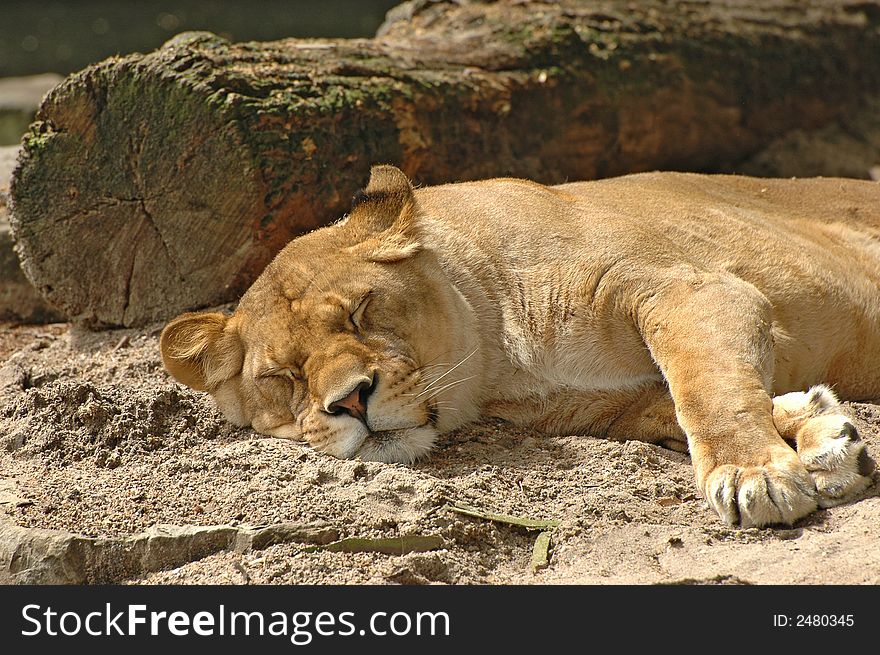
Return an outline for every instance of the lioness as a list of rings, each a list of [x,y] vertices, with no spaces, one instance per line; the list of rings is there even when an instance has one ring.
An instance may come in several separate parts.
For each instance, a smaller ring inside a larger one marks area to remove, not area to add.
[[[818,508],[836,504],[869,486],[874,463],[836,400],[880,398],[880,183],[840,179],[783,180],[654,172],[550,187],[523,180],[497,179],[416,189],[398,168],[377,165],[346,218],[289,242],[242,298],[234,314],[186,313],[168,323],[160,339],[165,368],[180,382],[210,393],[229,421],[268,435],[302,440],[337,457],[408,463],[428,453],[438,435],[484,416],[496,416],[552,434],[583,433],[617,439],[638,439],[690,452],[699,489],[724,522],[746,526],[790,523]]]

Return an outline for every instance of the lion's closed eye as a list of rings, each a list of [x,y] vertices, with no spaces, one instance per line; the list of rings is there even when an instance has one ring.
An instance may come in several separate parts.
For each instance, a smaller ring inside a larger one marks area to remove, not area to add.
[[[372,293],[367,293],[363,298],[359,300],[352,310],[349,317],[350,329],[355,332],[361,332],[364,328],[364,314],[372,298]]]
[[[298,370],[291,367],[273,367],[260,372],[257,376],[258,379],[268,379],[277,378],[286,379],[295,382],[302,382],[303,378],[302,373]]]
[[[282,377],[293,382],[300,383],[304,381],[302,373],[295,369],[291,368],[285,368],[277,374],[278,377]]]

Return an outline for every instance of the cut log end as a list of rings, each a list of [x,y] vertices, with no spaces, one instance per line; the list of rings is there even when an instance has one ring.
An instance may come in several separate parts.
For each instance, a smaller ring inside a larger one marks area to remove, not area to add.
[[[25,272],[46,298],[73,319],[89,325],[140,325],[193,306],[217,304],[238,295],[274,254],[275,246],[266,250],[253,243],[259,226],[264,191],[250,152],[227,113],[215,105],[223,99],[206,97],[206,90],[173,74],[158,75],[144,60],[112,60],[66,80],[49,95],[24,141],[24,150],[11,186],[13,228]]]

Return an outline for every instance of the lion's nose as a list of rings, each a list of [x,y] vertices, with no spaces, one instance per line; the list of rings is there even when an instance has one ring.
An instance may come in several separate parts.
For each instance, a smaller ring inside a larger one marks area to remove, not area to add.
[[[328,398],[324,408],[327,413],[334,414],[346,413],[360,420],[366,424],[366,407],[368,398],[375,387],[375,379],[362,377],[347,384],[345,390],[333,398]]]

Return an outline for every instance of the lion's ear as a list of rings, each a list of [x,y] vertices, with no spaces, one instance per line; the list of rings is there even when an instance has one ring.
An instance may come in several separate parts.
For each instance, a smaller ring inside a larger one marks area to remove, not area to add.
[[[375,233],[383,232],[393,228],[405,229],[412,218],[414,207],[413,188],[409,179],[401,170],[391,165],[377,165],[372,167],[369,182],[364,190],[355,195],[352,205],[351,220]]]
[[[210,391],[239,372],[243,363],[243,347],[237,331],[227,316],[220,313],[187,313],[179,316],[167,324],[161,333],[160,344],[161,354],[165,368],[174,378],[192,388],[201,391]]]
[[[366,188],[355,195],[348,223],[349,229],[354,230],[361,240],[352,250],[367,260],[387,263],[402,260],[418,252],[421,248],[414,234],[414,225],[416,205],[411,182],[401,170],[391,165],[376,165],[371,168],[371,176]]]

